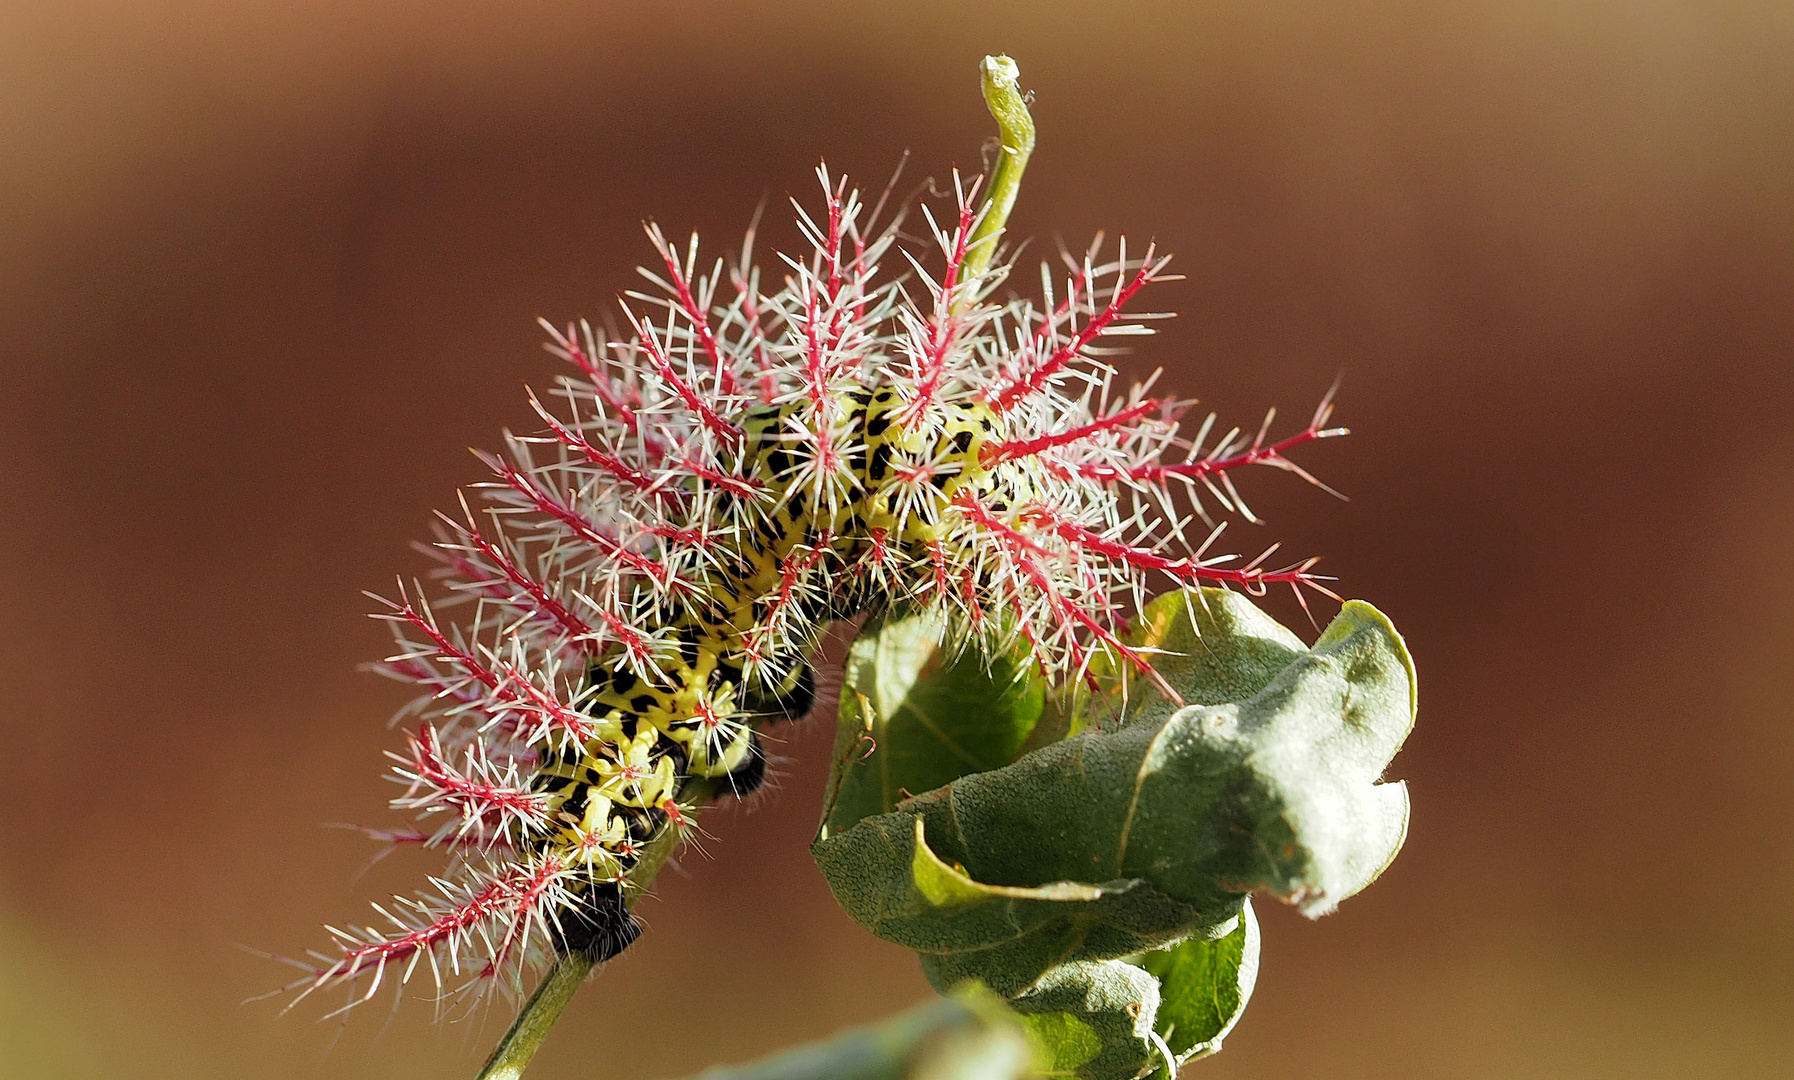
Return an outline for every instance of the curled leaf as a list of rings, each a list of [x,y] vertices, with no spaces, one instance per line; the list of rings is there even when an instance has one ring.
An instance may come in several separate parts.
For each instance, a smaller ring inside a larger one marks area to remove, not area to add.
[[[837,742],[821,836],[836,835],[866,817],[891,810],[904,798],[945,785],[962,776],[1001,767],[1015,760],[1042,718],[1047,693],[1024,652],[987,658],[954,655],[942,645],[946,626],[936,614],[901,614],[877,620],[856,637],[848,658],[838,716]]]
[[[1076,1013],[1060,1004],[1081,999],[1082,1021],[1031,1020],[1037,1030],[1058,1023],[1064,1046],[1099,1049],[1066,1071],[1087,1076],[1124,1076],[1123,1057],[1145,1068],[1156,1040],[1160,1057],[1181,1060],[1214,1050],[1239,1014],[1256,970],[1256,927],[1243,912],[1247,893],[1269,892],[1316,916],[1364,887],[1388,865],[1405,837],[1408,807],[1405,785],[1377,781],[1414,722],[1415,684],[1412,663],[1389,621],[1369,605],[1350,601],[1311,649],[1232,592],[1213,591],[1163,598],[1146,609],[1134,639],[1161,651],[1154,663],[1187,703],[1181,707],[1111,679],[1131,700],[1092,703],[1089,717],[1119,717],[996,768],[963,774],[879,813],[834,818],[812,849],[842,906],[869,931],[917,951],[930,980],[942,989],[976,977],[1034,1017]],[[989,703],[1014,685],[988,682],[957,710],[932,708],[938,727],[950,733],[1002,714]],[[1147,1026],[1125,1036],[1112,1006],[1122,999]],[[877,708],[898,716],[906,703],[885,694]],[[1018,725],[1004,736],[1012,743],[1026,740]]]
[[[1128,960],[1068,963],[1050,970],[1034,987],[1009,1002],[1021,1016],[1050,1074],[1093,1078],[1134,1077],[1153,1069],[1153,1076],[1169,1080],[1183,1063],[1216,1052],[1242,1014],[1252,989],[1258,968],[1259,931],[1249,902],[1231,931],[1214,939],[1192,938]]]
[[[1034,987],[1009,1002],[1022,1018],[1052,1075],[1099,1078],[1139,1076],[1155,1059],[1154,1018],[1160,1006],[1160,983],[1141,967],[1118,961],[1066,963],[1049,971]]]
[[[1241,1017],[1254,987],[1259,965],[1260,930],[1249,901],[1233,931],[1214,939],[1193,938],[1140,957],[1135,962],[1159,982],[1161,1001],[1153,1026],[1176,1065],[1220,1051],[1224,1039]],[[1156,1074],[1168,1080],[1175,1074],[1175,1067]]]

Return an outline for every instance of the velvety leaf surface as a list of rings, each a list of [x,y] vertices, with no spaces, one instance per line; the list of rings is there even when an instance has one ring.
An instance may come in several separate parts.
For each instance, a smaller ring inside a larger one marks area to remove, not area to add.
[[[1298,637],[1236,592],[1210,588],[1167,593],[1150,602],[1132,623],[1124,640],[1151,655],[1155,671],[1178,692],[1184,704],[1216,704],[1241,701],[1257,693],[1309,648]],[[1120,716],[1129,721],[1160,717],[1179,707],[1128,666],[1118,672],[1102,657],[1094,667],[1103,693],[1093,698],[1087,690],[1072,696],[1073,731]]]
[[[1250,902],[1246,903],[1239,925],[1225,936],[1208,940],[1193,938],[1145,955],[1135,962],[1159,981],[1161,1003],[1152,1024],[1179,1064],[1220,1051],[1224,1039],[1238,1021],[1250,997],[1258,972],[1260,933]],[[1161,1066],[1158,1077],[1171,1080],[1172,1071]]]
[[[1414,671],[1398,634],[1374,607],[1350,601],[1311,649],[1233,593],[1155,601],[1135,628],[1136,640],[1163,650],[1154,665],[1187,702],[1180,706],[1131,685],[1129,701],[1099,704],[1109,720],[992,770],[970,773],[819,837],[812,851],[844,908],[869,931],[917,951],[929,980],[942,989],[980,979],[1026,1014],[1036,1040],[1049,1039],[1055,1072],[1093,1078],[1132,1077],[1169,1056],[1179,1060],[1213,1051],[1238,1017],[1256,975],[1257,927],[1242,911],[1247,893],[1264,890],[1317,915],[1368,884],[1393,858],[1406,834],[1406,787],[1376,782],[1414,722]],[[964,706],[976,717],[989,709],[987,697]]]
[[[941,645],[945,629],[937,617],[899,614],[867,626],[856,638],[849,654],[838,716],[837,741],[822,835],[836,835],[864,817],[890,811],[903,799],[944,785],[964,775],[998,768],[1013,762],[1041,717],[1047,688],[1023,657],[951,656]]]
[[[1053,968],[1029,990],[1012,999],[1050,1074],[1091,1078],[1136,1077],[1153,1068],[1153,1077],[1171,1080],[1176,1066],[1217,1051],[1243,1012],[1257,974],[1259,930],[1249,901],[1231,931],[1215,939],[1192,938],[1126,961],[1076,962]]]
[[[1151,1038],[1155,1014],[1160,1005],[1159,981],[1140,967],[1118,960],[1098,962],[1073,962],[1051,969],[1033,988],[1011,1000],[1045,1062],[1048,1075],[1088,1078],[1134,1077],[1142,1074],[1158,1055]]]

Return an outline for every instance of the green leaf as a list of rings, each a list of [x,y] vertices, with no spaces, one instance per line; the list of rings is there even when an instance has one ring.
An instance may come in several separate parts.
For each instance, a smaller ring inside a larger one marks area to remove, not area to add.
[[[1065,963],[1048,971],[1033,987],[1010,1002],[1025,1024],[1049,1075],[1095,1079],[1135,1077],[1156,1066],[1153,1077],[1171,1080],[1178,1065],[1216,1052],[1243,1012],[1257,975],[1260,934],[1249,902],[1226,934],[1214,939],[1192,938],[1126,961]]]
[[[1238,593],[1220,589],[1192,589],[1163,595],[1150,602],[1130,626],[1124,638],[1130,646],[1152,654],[1154,671],[1178,692],[1184,704],[1216,704],[1241,701],[1253,696],[1309,649],[1301,640]],[[1152,683],[1124,664],[1118,672],[1105,656],[1092,666],[1104,693],[1094,699],[1087,690],[1072,696],[1073,731],[1118,715],[1129,722],[1166,716],[1180,706],[1157,691]]]
[[[1037,1075],[1033,1047],[1012,1014],[988,993],[969,988],[948,999],[923,1005],[875,1026],[858,1029],[745,1066],[713,1068],[702,1074],[700,1080],[1016,1080]]]
[[[1160,1055],[1153,1039],[1154,1016],[1160,1004],[1159,981],[1139,966],[1119,961],[1066,963],[1051,970],[1032,988],[1009,1003],[1021,1016],[1049,1075],[1101,1079],[1140,1076]]]
[[[1087,1080],[1121,1080],[1143,1076],[1150,1069],[1155,1080],[1173,1080],[1177,1067],[1220,1050],[1224,1039],[1242,1015],[1257,975],[1260,934],[1249,901],[1238,919],[1217,939],[1191,938],[1128,960],[1065,963],[1051,969],[1030,988],[1009,1001],[1022,1018],[1046,1075],[1078,1077]]]
[[[869,931],[920,952],[925,972],[939,988],[976,976],[1007,998],[1024,993],[1059,964],[1110,960],[1159,948],[1188,936],[1212,937],[1240,914],[1246,893],[1264,889],[1317,915],[1369,883],[1393,857],[1405,835],[1407,800],[1404,785],[1375,782],[1413,723],[1413,669],[1397,633],[1373,607],[1352,601],[1310,650],[1294,647],[1243,612],[1204,631],[1204,657],[1177,675],[1195,701],[1205,688],[1261,682],[1269,644],[1289,649],[1291,660],[1251,696],[1239,701],[1133,712],[1127,723],[1054,743],[997,770],[966,775],[817,841],[812,851],[842,906]],[[1210,592],[1210,612],[1244,601]]]
[[[1249,901],[1237,926],[1225,936],[1208,940],[1193,938],[1138,958],[1138,965],[1158,980],[1161,1001],[1152,1025],[1179,1064],[1220,1051],[1224,1039],[1241,1017],[1256,981],[1261,934]],[[1162,1067],[1156,1076],[1171,1080],[1176,1070]]]
[[[937,616],[896,615],[868,625],[856,639],[849,654],[838,718],[837,740],[821,836],[836,835],[863,818],[890,811],[904,798],[945,785],[967,774],[999,768],[1014,761],[1041,718],[1047,690],[1025,654],[984,659],[972,654],[957,654],[943,645],[945,626]]]
[[[871,818],[838,837],[814,844],[814,853],[837,898],[852,917],[879,936],[918,951],[926,977],[943,992],[967,979],[979,979],[1007,998],[1025,992],[1050,968],[1068,961],[1110,959],[1155,948],[1185,935],[1205,920],[1202,911],[1165,895],[1145,881],[1122,879],[1094,885],[1061,878],[1038,886],[991,885],[967,873],[961,858],[943,859],[929,846],[923,816],[900,812]],[[1240,897],[1228,896],[1212,921],[1223,924],[1239,911]]]

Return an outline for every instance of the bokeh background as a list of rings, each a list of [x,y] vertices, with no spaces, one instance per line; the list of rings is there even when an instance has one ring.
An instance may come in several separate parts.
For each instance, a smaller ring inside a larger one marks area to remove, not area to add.
[[[1313,924],[1267,903],[1260,987],[1224,1054],[1189,1071],[1207,1077],[1774,1077],[1794,1056],[1794,424],[1794,6],[1775,1],[1507,0],[947,3],[9,0],[0,19],[0,1076],[469,1077],[507,1017],[438,1028],[421,998],[319,1026],[320,1008],[240,1003],[288,976],[240,946],[295,953],[428,868],[404,853],[367,870],[366,841],[327,822],[387,822],[380,755],[400,689],[355,670],[385,643],[360,594],[424,565],[406,546],[480,469],[464,450],[531,423],[522,390],[557,373],[533,320],[602,316],[645,256],[644,217],[726,248],[765,197],[772,241],[790,241],[785,196],[812,197],[817,159],[877,187],[907,148],[913,177],[977,167],[990,126],[975,89],[978,57],[1007,50],[1034,92],[1041,139],[1012,228],[1044,254],[1106,228],[1174,250],[1186,279],[1154,297],[1182,314],[1126,363],[1250,426],[1273,403],[1296,425],[1339,372],[1349,438],[1305,449],[1301,459],[1352,498],[1341,503],[1274,472],[1244,478],[1265,525],[1234,541],[1323,554],[1345,593],[1373,600],[1406,632],[1422,671],[1421,724],[1392,769],[1414,792],[1408,849],[1376,887]],[[858,932],[834,907],[805,850],[819,803],[826,721],[793,738],[783,791],[755,811],[712,814],[713,844],[662,879],[647,937],[580,994],[531,1076],[651,1080],[761,1053],[892,1012],[929,994],[910,955]]]

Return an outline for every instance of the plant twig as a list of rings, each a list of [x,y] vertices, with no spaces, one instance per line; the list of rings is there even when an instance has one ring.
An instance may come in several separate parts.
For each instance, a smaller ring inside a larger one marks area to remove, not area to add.
[[[479,1074],[478,1080],[514,1080],[519,1077],[574,994],[594,967],[594,958],[583,950],[557,959],[498,1044]]]
[[[966,267],[967,280],[977,279],[986,272],[996,252],[999,237],[1018,196],[1023,173],[1035,145],[1036,129],[1019,84],[1019,66],[1006,55],[985,56],[981,66],[983,95],[989,111],[998,124],[1001,142],[999,155],[991,171],[986,189],[982,215],[972,235]]]
[[[593,957],[583,950],[558,957],[487,1060],[476,1080],[515,1080],[520,1077],[562,1012],[596,965]],[[686,831],[669,822],[648,844],[628,878],[628,890],[632,897],[644,892],[678,848]],[[706,804],[716,791],[716,780],[695,777],[688,780],[681,794],[688,823],[696,815],[695,807]]]

